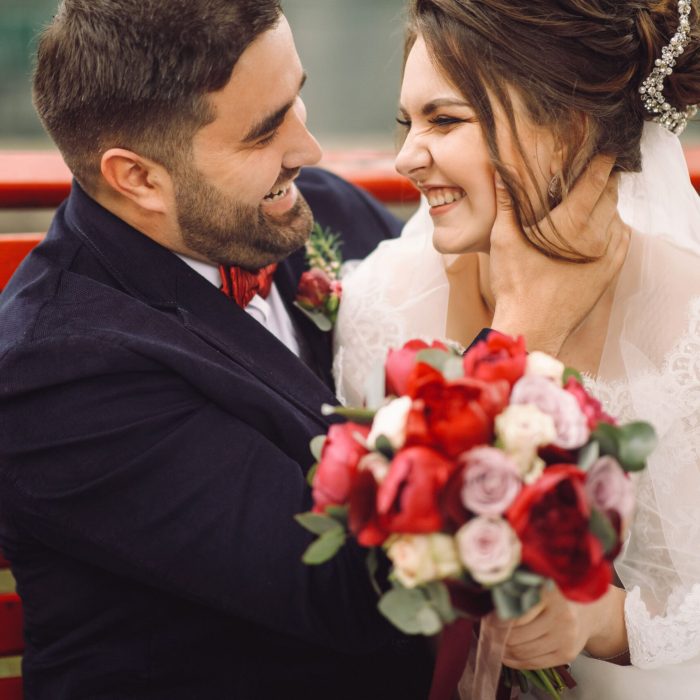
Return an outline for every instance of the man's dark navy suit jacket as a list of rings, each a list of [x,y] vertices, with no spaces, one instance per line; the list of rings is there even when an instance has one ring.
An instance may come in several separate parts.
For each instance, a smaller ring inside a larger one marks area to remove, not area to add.
[[[330,340],[290,306],[305,260],[301,250],[280,266],[275,281],[313,355],[310,369],[265,329],[177,257],[105,210],[74,185],[70,198],[59,210],[46,239],[25,261],[0,297],[0,545],[13,565],[26,617],[25,692],[27,700],[107,699],[198,700],[297,698],[426,698],[431,668],[422,642],[396,634],[379,616],[360,550],[348,544],[330,564],[309,568],[299,561],[311,538],[292,519],[311,505],[305,474],[312,462],[308,441],[329,427],[319,408],[334,399],[330,386]],[[299,181],[319,223],[343,232],[345,259],[364,257],[382,237],[397,235],[398,223],[362,193],[332,175],[311,169]]]

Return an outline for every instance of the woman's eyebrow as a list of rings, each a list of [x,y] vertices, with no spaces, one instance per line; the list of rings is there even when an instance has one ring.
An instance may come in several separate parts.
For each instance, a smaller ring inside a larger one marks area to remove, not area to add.
[[[445,97],[443,98],[437,98],[427,103],[422,107],[421,112],[423,116],[428,116],[443,107],[462,107],[471,108],[471,104],[464,100],[456,98]],[[399,105],[399,111],[404,115],[408,114],[407,110],[401,105]]]

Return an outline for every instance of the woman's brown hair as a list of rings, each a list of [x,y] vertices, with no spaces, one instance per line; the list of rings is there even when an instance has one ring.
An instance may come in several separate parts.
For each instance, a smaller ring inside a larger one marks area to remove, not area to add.
[[[406,56],[417,35],[421,35],[436,66],[473,106],[496,167],[513,197],[515,211],[521,222],[534,223],[536,208],[548,214],[555,203],[536,187],[540,201],[532,204],[524,186],[502,162],[496,135],[493,98],[504,112],[532,185],[538,183],[518,137],[514,107],[509,88],[514,90],[533,124],[548,128],[563,147],[562,194],[569,189],[585,164],[597,153],[615,156],[618,171],[639,171],[641,167],[640,144],[644,120],[649,119],[637,91],[677,29],[679,21],[677,0],[413,0],[410,9]],[[698,0],[691,0],[691,40],[665,84],[664,93],[672,105],[678,109],[700,102],[700,34],[698,28]],[[526,229],[529,242],[546,254],[580,263],[592,259],[560,236],[549,240],[536,224]]]

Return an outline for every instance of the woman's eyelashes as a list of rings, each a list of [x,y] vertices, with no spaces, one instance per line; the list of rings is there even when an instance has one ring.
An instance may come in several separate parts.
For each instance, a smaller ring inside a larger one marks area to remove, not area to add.
[[[470,118],[460,118],[440,115],[428,120],[428,123],[437,127],[445,127],[452,126],[456,124],[472,122],[474,120]],[[412,123],[410,119],[402,117],[397,117],[396,122],[403,127],[407,129],[411,129]]]

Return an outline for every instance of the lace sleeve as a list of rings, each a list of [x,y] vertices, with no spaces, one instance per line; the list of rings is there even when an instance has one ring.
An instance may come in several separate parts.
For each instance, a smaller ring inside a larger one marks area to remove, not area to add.
[[[647,469],[637,479],[637,508],[626,547],[615,566],[628,592],[625,614],[632,664],[642,668],[654,668],[700,658],[700,298],[694,298],[679,313],[684,312],[686,332],[677,337],[660,366],[650,361],[650,353],[641,351],[640,345],[626,350],[625,359],[628,380],[607,383],[601,380],[594,382],[592,389],[612,412],[625,420],[643,419],[652,422],[659,435],[659,444],[649,461]]]

